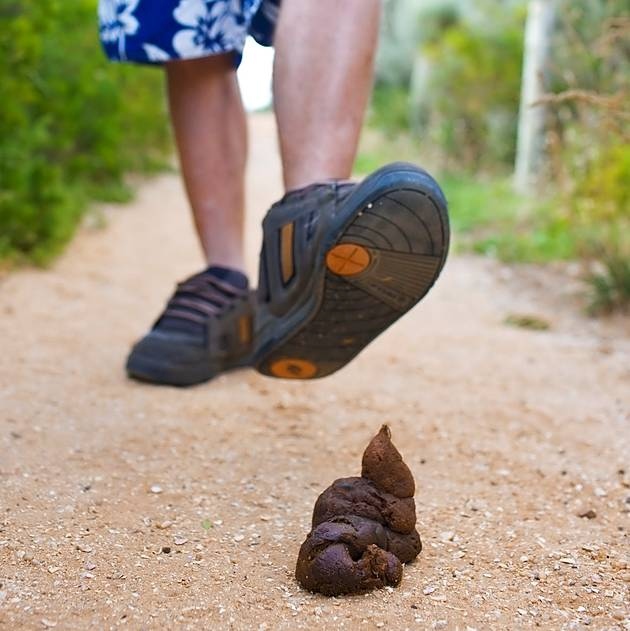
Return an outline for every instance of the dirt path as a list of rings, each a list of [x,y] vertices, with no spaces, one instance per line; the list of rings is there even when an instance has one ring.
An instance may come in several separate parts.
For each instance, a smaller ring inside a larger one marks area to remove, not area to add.
[[[453,257],[433,294],[338,376],[314,383],[275,382],[247,370],[190,390],[151,387],[126,381],[121,367],[127,348],[158,312],[173,282],[201,265],[178,179],[172,174],[143,185],[136,204],[106,210],[110,220],[107,229],[85,229],[52,271],[23,271],[0,280],[0,629],[173,629],[485,629],[630,629],[628,590],[630,586],[630,340],[627,322],[593,322],[567,306],[567,279],[551,272],[515,271],[483,259]],[[418,561],[407,568],[401,588],[347,599],[328,599],[300,591],[292,574],[298,548],[309,528],[310,513],[317,494],[336,477],[357,473],[366,441],[386,420],[416,477],[419,529],[426,546]],[[279,174],[270,120],[255,118],[254,160],[258,169],[249,186],[252,227],[279,191]],[[540,333],[504,325],[509,313],[534,313],[551,321],[552,330]],[[251,266],[255,266],[258,230],[252,229]],[[593,520],[576,516],[592,509]]]

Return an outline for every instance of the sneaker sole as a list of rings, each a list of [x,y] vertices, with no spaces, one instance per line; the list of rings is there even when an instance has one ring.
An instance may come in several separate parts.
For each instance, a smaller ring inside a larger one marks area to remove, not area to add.
[[[289,379],[313,379],[330,375],[346,365],[374,339],[421,300],[435,283],[446,260],[450,235],[446,200],[437,182],[427,172],[405,163],[397,163],[380,169],[360,184],[340,207],[337,222],[323,240],[323,247],[314,273],[317,277],[313,285],[313,299],[278,324],[272,340],[263,341],[256,358],[256,370],[267,376]]]
[[[128,377],[141,382],[159,385],[170,385],[176,387],[186,387],[201,384],[209,381],[219,375],[246,367],[251,366],[251,360],[245,359],[240,362],[219,369],[215,368],[209,369],[206,362],[202,365],[191,365],[184,368],[180,365],[173,366],[163,361],[140,356],[127,363],[126,370]]]

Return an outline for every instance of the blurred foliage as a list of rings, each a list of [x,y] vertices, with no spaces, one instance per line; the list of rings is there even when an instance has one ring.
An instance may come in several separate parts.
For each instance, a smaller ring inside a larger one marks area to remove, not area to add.
[[[550,71],[550,94],[547,100],[550,114],[550,171],[556,188],[561,194],[561,211],[568,219],[574,232],[578,234],[578,246],[582,257],[594,261],[595,271],[588,274],[592,297],[591,310],[595,312],[630,306],[630,14],[626,0],[604,0],[596,2],[560,0],[559,15],[553,50],[553,65]]]
[[[403,51],[409,47],[408,37],[415,37],[413,55],[408,56],[408,66],[403,70],[393,54],[381,54],[378,60],[376,88],[371,110],[371,121],[391,134],[410,131],[430,147],[431,159],[446,169],[462,168],[473,171],[492,169],[512,162],[515,150],[523,43],[524,10],[521,3],[478,0],[474,3],[455,2],[401,3],[391,0],[385,3],[383,49],[388,50],[387,40],[395,39]]]
[[[401,130],[408,132],[410,120],[409,92],[404,88],[395,84],[385,83],[376,87],[372,96],[369,120],[372,125],[385,133],[389,139],[394,139],[400,135]]]
[[[491,11],[492,19],[466,18],[448,9],[432,21],[442,30],[426,40],[422,47],[423,55],[417,67],[412,88],[414,110],[413,121],[415,129],[437,150],[441,165],[451,168],[458,166],[474,171],[485,170],[512,163],[515,153],[523,43],[524,12],[510,5],[500,4]]]
[[[630,303],[630,257],[610,254],[603,259],[600,269],[591,273],[587,278],[590,288],[590,297],[589,310],[592,314],[609,313],[618,309],[628,310]]]
[[[108,65],[98,43],[95,0],[76,0],[70,3],[59,0],[4,0],[0,5],[0,94],[4,95],[0,103],[0,259],[27,259],[42,265],[58,252],[71,236],[90,199],[119,201],[130,196],[123,179],[128,170],[151,171],[164,165],[170,144],[159,71]]]
[[[388,144],[399,147],[401,136],[410,136],[417,149],[411,160],[427,162],[447,174],[443,180],[461,243],[479,252],[493,254],[505,260],[543,261],[574,258],[584,259],[591,290],[593,311],[604,311],[630,305],[630,17],[627,0],[557,0],[557,20],[552,46],[552,63],[546,78],[549,93],[542,101],[548,112],[547,164],[538,186],[528,199],[513,194],[507,174],[512,170],[516,141],[526,0],[414,1],[385,0],[384,48],[409,50],[414,37],[415,51],[405,66],[392,50],[379,55],[376,88],[368,121],[386,134]],[[376,163],[375,150],[372,146],[359,162]]]

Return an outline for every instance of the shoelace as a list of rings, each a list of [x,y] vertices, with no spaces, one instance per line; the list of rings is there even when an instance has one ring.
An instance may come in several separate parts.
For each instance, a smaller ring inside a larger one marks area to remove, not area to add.
[[[228,310],[234,303],[235,299],[244,298],[248,293],[247,289],[242,289],[219,279],[210,274],[202,273],[179,283],[174,295],[169,301],[162,317],[167,318],[176,318],[204,325],[209,317],[215,317],[220,316]]]

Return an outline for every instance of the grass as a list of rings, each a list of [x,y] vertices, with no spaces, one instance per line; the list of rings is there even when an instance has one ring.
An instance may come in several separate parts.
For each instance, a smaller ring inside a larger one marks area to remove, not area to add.
[[[557,205],[552,198],[533,200],[517,195],[513,190],[510,179],[506,177],[482,178],[463,175],[445,174],[440,180],[449,203],[453,229],[460,237],[461,247],[478,253],[495,256],[501,260],[511,262],[524,261],[542,263],[551,261],[573,259],[577,254],[577,242],[571,229],[569,219],[557,211]]]
[[[515,327],[535,331],[546,331],[552,327],[548,321],[533,315],[525,314],[512,314],[507,316],[504,320],[505,324]]]

